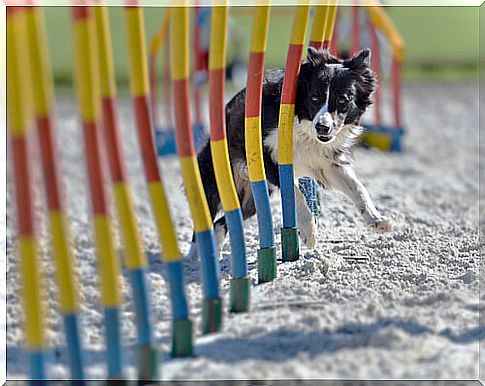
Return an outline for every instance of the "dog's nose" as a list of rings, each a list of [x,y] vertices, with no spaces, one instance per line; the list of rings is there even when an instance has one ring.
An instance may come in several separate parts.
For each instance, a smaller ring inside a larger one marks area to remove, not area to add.
[[[328,125],[322,123],[318,123],[315,128],[316,128],[317,133],[320,135],[326,135],[330,133],[331,129],[332,128]]]

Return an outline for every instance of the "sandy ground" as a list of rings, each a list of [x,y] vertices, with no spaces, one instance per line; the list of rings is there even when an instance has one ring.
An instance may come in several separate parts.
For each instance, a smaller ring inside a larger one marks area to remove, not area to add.
[[[476,379],[478,375],[478,345],[485,337],[485,328],[479,325],[478,244],[478,87],[474,85],[442,86],[428,84],[405,87],[406,153],[392,154],[358,149],[356,169],[381,211],[395,221],[396,229],[391,234],[379,235],[367,230],[350,202],[338,193],[324,193],[318,227],[318,243],[314,251],[302,247],[300,261],[278,265],[278,278],[272,283],[252,286],[252,312],[239,315],[226,314],[222,333],[202,337],[200,333],[201,306],[201,275],[199,261],[185,260],[185,270],[192,316],[196,329],[195,359],[164,360],[162,370],[164,379],[371,378],[423,378]],[[69,214],[80,282],[83,308],[82,334],[85,348],[88,376],[95,378],[104,378],[102,318],[99,297],[95,252],[89,222],[88,199],[82,141],[73,102],[64,98],[58,105],[58,123]],[[126,157],[144,241],[150,264],[148,277],[151,285],[152,316],[156,345],[166,354],[170,345],[170,311],[164,267],[159,261],[159,248],[142,172],[129,101],[121,101],[121,109]],[[7,235],[7,353],[9,378],[25,377],[27,372],[25,352],[21,348],[22,337],[18,263],[15,241],[15,225],[11,213]],[[66,377],[64,341],[61,321],[55,310],[57,299],[46,224],[41,222],[40,241],[48,291],[48,337],[52,348],[49,352],[49,376]],[[180,166],[175,158],[166,158],[161,163],[182,251],[187,252],[192,230],[187,203],[181,194]],[[135,339],[134,316],[129,287],[125,281],[122,330],[126,346],[133,346]],[[256,284],[257,223],[253,220],[247,223],[246,232],[250,278]],[[222,295],[227,305],[230,273],[230,248],[226,243],[221,260],[221,281]],[[280,208],[279,197],[273,197],[273,208],[276,237],[279,246]],[[127,350],[127,367],[133,372],[133,355]],[[351,262],[350,256],[367,257],[362,263]],[[44,208],[40,198],[37,207],[39,215]]]

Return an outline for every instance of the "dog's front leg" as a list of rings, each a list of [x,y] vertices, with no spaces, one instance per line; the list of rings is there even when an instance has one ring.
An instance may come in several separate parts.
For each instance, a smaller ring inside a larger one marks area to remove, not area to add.
[[[358,178],[352,168],[348,166],[333,165],[328,176],[327,175],[328,181],[333,188],[342,192],[348,196],[352,201],[362,215],[367,225],[372,229],[378,232],[388,232],[392,230],[393,224],[391,220],[381,215],[376,208],[367,190]]]
[[[302,240],[308,248],[313,249],[316,243],[315,228],[314,218],[312,213],[308,207],[304,196],[295,184],[295,195],[297,218],[298,226]]]

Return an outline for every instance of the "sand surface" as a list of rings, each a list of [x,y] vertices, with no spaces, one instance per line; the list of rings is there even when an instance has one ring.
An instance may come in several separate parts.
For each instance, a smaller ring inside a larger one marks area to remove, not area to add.
[[[318,242],[314,251],[302,246],[300,261],[278,265],[278,277],[273,283],[252,286],[251,313],[225,316],[223,332],[201,337],[201,274],[199,261],[184,261],[188,296],[196,332],[195,359],[163,360],[163,379],[370,378],[428,378],[475,379],[478,375],[478,345],[485,337],[485,327],[479,326],[478,161],[478,87],[474,84],[442,86],[428,84],[406,86],[404,116],[408,130],[405,154],[394,154],[358,149],[356,153],[356,170],[382,213],[395,221],[395,232],[379,235],[367,230],[352,204],[339,193],[322,193],[322,214],[318,222]],[[89,220],[89,207],[82,141],[74,101],[59,97],[57,111],[59,136],[72,237],[81,286],[82,314],[82,333],[88,377],[104,378],[103,330],[95,252]],[[154,339],[158,348],[166,354],[169,350],[171,317],[164,267],[159,258],[160,251],[144,181],[134,128],[131,106],[128,100],[121,100],[120,107],[124,147],[144,243],[149,259],[149,277]],[[9,183],[7,244],[7,353],[9,378],[25,377],[28,371],[25,352],[22,348],[21,303],[11,185]],[[39,242],[46,271],[47,303],[47,335],[49,339],[48,372],[53,378],[66,377],[66,357],[61,319],[55,311],[58,303],[50,245],[45,221],[41,221]],[[185,254],[188,250],[192,229],[188,206],[182,192],[179,161],[174,156],[160,161],[181,248]],[[122,327],[125,346],[132,348],[136,339],[133,309],[129,286],[125,279]],[[250,278],[256,284],[257,223],[254,219],[246,223],[246,235]],[[221,288],[227,306],[230,274],[230,246],[226,243],[221,258]],[[276,238],[279,250],[280,205],[278,193],[272,200]],[[134,372],[132,349],[126,349],[128,375]],[[39,216],[46,209],[40,189],[36,209]],[[366,258],[355,263],[352,257]]]

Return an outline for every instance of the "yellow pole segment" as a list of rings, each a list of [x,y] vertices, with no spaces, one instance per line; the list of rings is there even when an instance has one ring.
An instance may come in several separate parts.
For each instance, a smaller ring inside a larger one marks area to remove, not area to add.
[[[330,10],[330,6],[315,6],[314,11],[313,23],[310,38],[310,44],[317,42],[323,42],[325,37],[326,26],[328,14]]]
[[[168,25],[170,18],[170,10],[168,7],[165,11],[163,21],[158,33],[152,38],[150,45],[150,56],[156,56],[159,50],[162,45],[166,44],[167,40]]]
[[[108,9],[104,6],[96,6],[94,10],[96,29],[97,46],[98,50],[99,70],[100,76],[101,94],[103,97],[112,96],[116,96],[116,83],[114,73],[114,67],[112,55],[112,45],[111,36],[109,29]]]
[[[296,12],[291,34],[290,44],[300,45],[305,43],[305,39],[310,10],[310,7],[305,5],[300,5],[296,7]]]
[[[211,27],[210,44],[209,65],[209,69],[215,70],[225,68],[226,62],[226,53],[227,35],[226,30],[227,26],[228,10],[227,6],[218,6],[211,9]]]
[[[144,29],[144,22],[143,9],[139,7],[127,7],[125,10],[126,25],[128,30],[128,44],[130,48],[130,68],[131,90],[133,96],[144,96],[149,94],[149,90],[148,69],[146,53],[146,41]]]
[[[325,23],[325,30],[323,42],[329,42],[332,40],[335,23],[336,19],[337,11],[338,8],[336,4],[337,4],[337,0],[331,0],[331,5],[328,6],[328,11]]]

